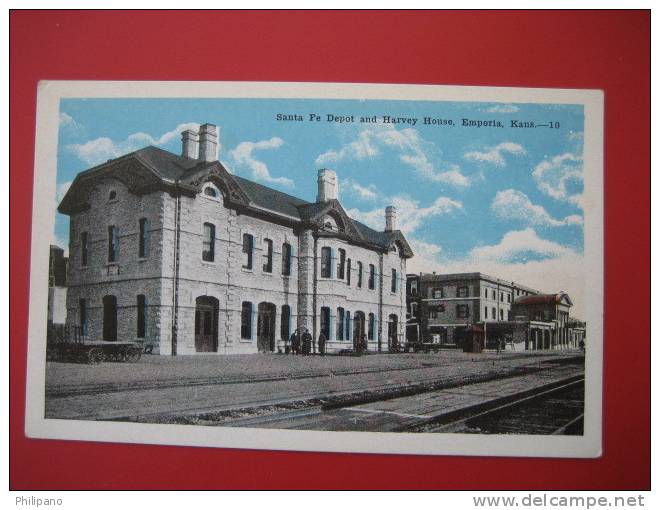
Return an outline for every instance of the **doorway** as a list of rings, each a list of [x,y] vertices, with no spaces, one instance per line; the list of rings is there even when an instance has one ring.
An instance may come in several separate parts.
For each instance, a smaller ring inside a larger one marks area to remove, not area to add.
[[[358,349],[359,342],[364,338],[366,342],[365,329],[365,314],[361,311],[356,311],[353,320],[353,339],[354,349]]]
[[[196,352],[217,352],[218,346],[218,319],[219,303],[217,299],[209,296],[201,296],[196,298],[195,319],[195,348]]]
[[[258,305],[257,330],[257,344],[259,352],[273,352],[275,349],[275,328],[276,306],[271,303],[263,302]]]

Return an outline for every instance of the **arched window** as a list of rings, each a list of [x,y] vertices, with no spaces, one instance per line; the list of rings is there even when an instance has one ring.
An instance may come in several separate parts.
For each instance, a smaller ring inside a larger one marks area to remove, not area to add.
[[[204,194],[211,197],[217,197],[217,192],[213,187],[209,186],[208,186],[204,188]]]

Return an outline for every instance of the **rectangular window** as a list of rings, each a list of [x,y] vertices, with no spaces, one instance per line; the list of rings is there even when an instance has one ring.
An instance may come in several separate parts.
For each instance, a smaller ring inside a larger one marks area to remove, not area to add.
[[[497,315],[496,314],[496,308],[494,307],[492,307],[492,318],[495,319],[496,319]]]
[[[350,257],[347,261],[347,266],[346,275],[347,285],[350,286],[351,284],[351,261]]]
[[[291,245],[285,242],[282,246],[282,275],[287,276],[291,276]]]
[[[330,307],[322,307],[321,310],[320,328],[320,332],[325,336],[326,340],[330,339]]]
[[[488,296],[488,289],[484,289],[484,297],[487,298]]]
[[[504,319],[504,310],[502,309],[500,309],[500,321],[503,321]]]
[[[413,280],[410,284],[410,291],[412,296],[416,296],[418,292],[418,284],[417,280]]]
[[[331,251],[330,247],[323,247],[321,251],[321,277],[325,278],[329,278],[331,275]]]
[[[252,269],[253,265],[252,256],[253,258],[253,247],[254,239],[252,235],[248,234],[243,234],[243,245],[242,249],[243,255],[243,268],[248,269]]]
[[[456,296],[459,297],[468,297],[469,295],[469,291],[468,287],[462,286],[464,287],[458,287]]]
[[[503,302],[504,300],[504,294],[502,293],[500,293],[500,301]]]
[[[429,309],[429,318],[433,319],[437,319],[438,317],[438,309],[435,307],[433,307]]]
[[[456,305],[456,314],[458,318],[468,318],[469,316],[469,309],[468,305],[462,304],[460,305]]]
[[[344,309],[340,307],[337,309],[336,324],[336,334],[337,340],[344,340],[344,328],[345,330],[344,321]]]
[[[337,278],[343,280],[345,276],[345,266],[346,254],[345,250],[340,248],[339,251],[339,260],[337,266]]]
[[[391,272],[391,292],[395,293],[396,291],[397,293],[397,273],[396,269],[392,269]]]
[[[496,291],[494,290],[492,290],[492,299],[495,300],[497,299],[496,295]]]
[[[443,298],[444,294],[443,288],[433,288],[432,293],[432,297],[436,299],[438,299]]]
[[[487,319],[488,317],[488,307],[485,307],[484,310],[484,319]]]
[[[358,270],[358,274],[357,287],[360,288],[362,287],[363,267],[363,264],[360,262],[357,263]]]
[[[88,262],[88,233],[86,232],[82,232],[81,235],[81,266],[87,266]]]
[[[251,339],[252,335],[252,303],[248,302],[242,302],[241,319],[241,339]]]
[[[108,226],[108,262],[116,262],[118,258],[118,251],[119,247],[118,244],[117,231],[115,226]]]
[[[87,313],[86,300],[81,298],[79,301],[79,319],[80,331],[83,336],[87,334]]]
[[[283,305],[281,313],[281,336],[282,340],[288,340],[290,335],[290,305]]]
[[[417,303],[411,303],[410,306],[411,313],[411,317],[417,317]]]
[[[263,271],[268,273],[272,273],[273,249],[273,244],[272,240],[268,239],[264,239],[265,249],[263,267]]]
[[[375,288],[375,267],[372,263],[369,266],[369,275],[368,286],[370,290],[376,289]]]
[[[510,303],[511,303],[511,294],[507,294],[507,302]]]
[[[351,339],[351,327],[350,312],[346,310],[345,315],[345,338],[347,341]]]
[[[375,326],[375,315],[372,313],[369,314],[368,323],[368,340],[373,340],[374,338]]]
[[[215,226],[210,223],[204,223],[203,228],[203,248],[202,257],[203,261],[212,262],[214,261],[215,241]]]
[[[145,338],[146,326],[146,300],[145,295],[137,295],[137,338]]]
[[[150,233],[148,229],[149,226],[146,218],[141,218],[139,221],[139,258],[144,258],[148,257],[149,249],[149,235]]]

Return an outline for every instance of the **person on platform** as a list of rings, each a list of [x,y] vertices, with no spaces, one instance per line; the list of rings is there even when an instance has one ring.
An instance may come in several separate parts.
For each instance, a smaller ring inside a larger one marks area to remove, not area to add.
[[[326,342],[327,340],[325,335],[322,331],[319,336],[318,341],[319,354],[322,356],[325,354]]]
[[[305,330],[302,337],[303,350],[303,354],[310,354],[311,352],[312,337],[308,330],[306,328]]]
[[[292,343],[292,354],[296,355],[300,353],[300,333],[298,329],[296,329],[292,335],[291,341]]]

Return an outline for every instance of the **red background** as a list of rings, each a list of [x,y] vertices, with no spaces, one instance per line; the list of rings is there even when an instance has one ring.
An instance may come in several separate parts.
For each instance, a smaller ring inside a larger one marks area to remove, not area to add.
[[[642,11],[610,12],[271,12],[18,12],[10,13],[11,232],[10,415],[10,484],[13,489],[206,488],[290,488],[637,489],[650,488],[650,136],[650,13]],[[327,454],[110,444],[27,439],[23,434],[33,159],[37,81],[42,80],[233,80],[401,83],[586,88],[605,90],[605,279],[604,452],[601,459],[581,460]]]

